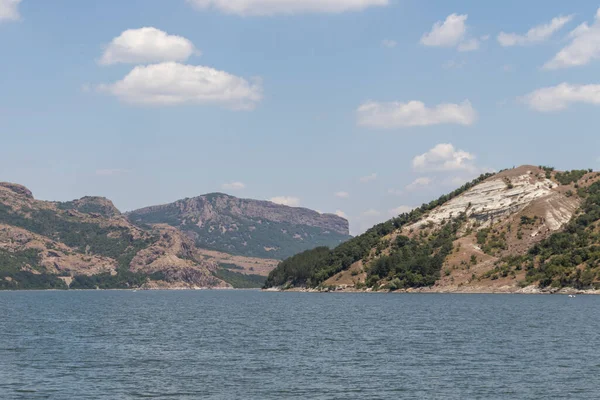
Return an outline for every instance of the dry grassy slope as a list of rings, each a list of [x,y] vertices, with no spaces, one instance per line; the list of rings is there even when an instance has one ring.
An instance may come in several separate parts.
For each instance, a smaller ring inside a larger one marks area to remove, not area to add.
[[[200,257],[204,258],[206,261],[218,264],[233,264],[240,268],[234,271],[247,275],[256,275],[267,276],[279,264],[280,260],[240,256],[233,255],[217,251],[197,248],[197,253]]]
[[[504,277],[490,274],[500,259],[507,256],[525,254],[531,247],[564,227],[576,213],[581,203],[574,183],[561,186],[555,179],[556,171],[547,180],[545,171],[538,167],[526,165],[497,174],[432,211],[417,222],[382,238],[379,251],[374,248],[365,263],[366,267],[381,254],[387,254],[390,250],[384,243],[390,243],[400,234],[411,237],[426,236],[440,228],[443,223],[465,212],[467,221],[462,227],[452,253],[446,260],[439,280],[434,287],[418,290],[437,292],[511,292],[519,290],[518,283],[525,275],[525,271]],[[352,285],[365,280],[364,267],[356,263],[349,270],[341,272],[326,281],[325,285]],[[600,174],[595,172],[584,175],[576,184],[582,187],[588,186],[599,179]],[[488,229],[489,233],[485,245],[478,244],[477,236],[480,231]],[[523,224],[522,217],[528,222]]]
[[[61,220],[92,224],[105,229],[109,238],[118,238],[123,235],[128,235],[135,240],[146,240],[149,244],[135,255],[130,265],[130,271],[147,273],[164,272],[170,282],[158,282],[160,287],[228,287],[229,285],[212,275],[212,271],[216,268],[216,264],[207,260],[188,238],[176,229],[165,226],[156,226],[150,231],[141,229],[128,221],[107,199],[96,197],[87,197],[67,203],[60,203],[36,200],[28,189],[20,185],[9,183],[0,183],[0,205],[8,209],[13,214],[26,219],[31,219],[34,212],[41,211],[51,212]],[[93,275],[107,272],[115,274],[119,265],[116,259],[91,253],[88,248],[74,248],[51,238],[34,233],[22,228],[2,223],[0,227],[0,250],[15,252],[31,249],[39,250],[40,264],[23,268],[34,273],[81,275]],[[84,213],[80,210],[93,210]]]
[[[19,252],[32,249],[39,251],[40,261],[40,266],[31,266],[25,270],[34,273],[47,273],[54,274],[67,273],[73,275],[92,275],[102,273],[116,273],[117,267],[117,262],[111,258],[93,255],[89,255],[78,253],[73,249],[63,243],[57,242],[40,235],[35,234],[24,229],[3,224],[0,224],[0,250],[4,250],[10,252]]]

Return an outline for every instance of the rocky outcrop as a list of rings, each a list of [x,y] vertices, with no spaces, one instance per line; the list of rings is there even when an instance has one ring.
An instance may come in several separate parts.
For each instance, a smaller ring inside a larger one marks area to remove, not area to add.
[[[114,259],[91,254],[82,254],[62,243],[51,240],[43,236],[35,234],[24,229],[0,223],[0,251],[10,254],[17,254],[29,251],[36,252],[38,259],[37,265],[24,266],[26,270],[33,270],[41,273],[79,275],[89,276],[102,273],[116,273],[118,264]]]
[[[23,196],[30,199],[33,199],[33,195],[31,191],[25,187],[24,186],[12,183],[4,182],[0,182],[0,188],[3,188],[13,192],[14,193],[18,195]]]
[[[414,229],[432,223],[438,225],[457,217],[463,213],[471,220],[480,222],[480,228],[488,226],[501,219],[524,210],[527,207],[538,203],[543,209],[543,216],[549,228],[554,231],[560,229],[565,223],[569,221],[579,205],[579,200],[575,197],[568,197],[556,190],[560,186],[551,180],[544,177],[540,174],[539,168],[531,166],[526,166],[498,174],[434,210],[422,219],[408,227]]]
[[[74,210],[84,214],[88,214],[93,217],[104,217],[109,218],[121,215],[120,211],[118,210],[110,200],[103,197],[86,196],[80,199],[68,202],[57,203],[59,208],[65,210]]]
[[[158,225],[153,228],[159,239],[150,246],[138,252],[131,262],[131,270],[135,272],[153,273],[160,272],[164,274],[166,282],[173,283],[183,283],[191,287],[228,287],[231,286],[213,276],[218,267],[216,263],[204,260],[195,247],[193,242],[178,230],[167,225]]]

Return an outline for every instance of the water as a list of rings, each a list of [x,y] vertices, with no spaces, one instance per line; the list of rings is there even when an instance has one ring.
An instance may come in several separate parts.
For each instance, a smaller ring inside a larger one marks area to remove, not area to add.
[[[0,292],[0,399],[127,399],[148,398],[171,399],[424,399],[486,399],[597,398],[600,385],[600,297],[494,295],[344,294],[267,293],[252,291],[80,291],[62,292]]]

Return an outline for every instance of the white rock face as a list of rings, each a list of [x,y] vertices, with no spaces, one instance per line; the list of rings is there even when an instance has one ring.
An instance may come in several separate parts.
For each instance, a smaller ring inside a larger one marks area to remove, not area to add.
[[[565,196],[559,194],[551,190],[557,186],[552,180],[535,178],[529,172],[518,176],[490,179],[476,186],[429,213],[426,217],[408,228],[417,228],[429,223],[439,224],[443,221],[458,217],[461,213],[465,213],[469,219],[479,221],[483,227],[489,225],[492,219],[497,219],[520,211],[537,200],[544,199],[551,203],[547,213],[548,225],[552,230],[559,229],[562,225],[570,220],[577,206],[577,202],[564,201]]]

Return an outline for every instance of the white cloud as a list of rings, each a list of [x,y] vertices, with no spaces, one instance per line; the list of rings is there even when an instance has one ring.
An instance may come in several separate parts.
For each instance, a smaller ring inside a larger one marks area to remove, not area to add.
[[[397,42],[394,40],[388,39],[384,39],[382,42],[382,46],[388,48],[393,48],[397,46]]]
[[[242,190],[246,188],[246,186],[244,183],[240,182],[232,182],[228,183],[225,183],[221,185],[222,189],[227,190]]]
[[[453,171],[460,170],[474,172],[478,171],[473,162],[476,157],[472,154],[462,150],[457,150],[452,144],[446,143],[442,143],[437,145],[425,153],[414,157],[412,161],[412,166],[415,170],[422,171]]]
[[[575,103],[583,103],[596,105],[600,105],[600,84],[578,85],[574,85],[566,83],[562,83],[556,86],[538,89],[522,97],[521,100],[537,111],[545,112],[558,111],[568,108],[569,105]]]
[[[399,196],[403,194],[403,191],[398,189],[388,189],[388,194],[396,196]]]
[[[348,219],[348,218],[347,214],[340,210],[336,210],[334,214],[342,218],[347,219]]]
[[[385,6],[389,4],[391,0],[186,0],[190,3],[200,9],[213,8],[229,14],[235,14],[247,16],[266,16],[278,14],[320,13],[338,13],[350,11],[360,11],[372,6]]]
[[[125,102],[146,105],[176,105],[188,103],[193,104],[216,104],[235,109],[252,109],[262,99],[262,85],[259,81],[251,83],[240,77],[208,67],[185,65],[172,62],[143,66],[137,66],[126,76],[121,80],[112,84],[98,86],[98,90],[112,94]]]
[[[421,37],[420,42],[423,46],[438,47],[444,47],[448,48],[455,47],[462,52],[466,52],[478,50],[481,42],[488,39],[489,35],[482,36],[479,38],[471,38],[467,37],[467,32],[468,28],[466,24],[468,14],[460,15],[455,13],[450,15],[443,21],[437,21],[433,26],[430,32],[426,33]]]
[[[122,175],[129,172],[128,170],[124,169],[100,169],[95,171],[96,176],[111,176]]]
[[[501,46],[507,47],[514,46],[522,46],[534,44],[542,42],[550,38],[555,33],[561,29],[574,18],[572,14],[568,16],[561,16],[553,18],[549,23],[538,25],[528,30],[526,34],[522,35],[511,33],[500,32],[497,37],[497,39]]]
[[[101,65],[110,65],[120,63],[128,63],[137,64],[172,61],[185,61],[193,54],[198,52],[191,41],[181,36],[170,35],[165,32],[153,27],[145,27],[138,29],[130,29],[125,31],[111,41],[107,46],[99,62]]]
[[[397,216],[406,213],[408,213],[414,209],[416,207],[414,207],[403,205],[400,206],[393,209],[389,210],[389,214],[393,216]]]
[[[437,21],[433,26],[431,31],[423,35],[420,41],[420,43],[426,46],[445,47],[453,47],[458,45],[463,39],[466,33],[466,22],[468,15],[451,14],[443,21]]]
[[[339,198],[347,198],[349,197],[349,193],[347,192],[342,191],[335,193],[335,196]]]
[[[362,183],[366,183],[374,181],[377,179],[377,174],[375,173],[373,173],[370,175],[359,178],[359,181]]]
[[[572,40],[569,44],[558,52],[555,57],[544,65],[544,69],[558,69],[585,65],[591,62],[592,60],[600,57],[600,9],[598,9],[596,14],[594,23],[590,26],[586,23],[581,24],[571,32],[569,36]]]
[[[432,184],[433,180],[431,178],[425,177],[420,177],[416,179],[413,182],[406,186],[406,189],[410,191],[414,191],[419,189],[424,188]]]
[[[459,104],[449,103],[438,105],[432,108],[426,107],[424,103],[419,101],[410,101],[407,103],[393,102],[387,103],[369,102],[363,103],[357,110],[358,122],[359,125],[373,128],[386,129],[444,124],[472,125],[476,121],[477,114],[470,102],[467,100]]]
[[[284,196],[278,196],[270,199],[268,200],[270,201],[277,204],[284,205],[292,207],[296,207],[300,205],[300,199],[296,197]]]
[[[18,9],[19,3],[20,5],[21,0],[0,0],[0,22],[5,21],[15,21],[20,19],[20,14]]]

